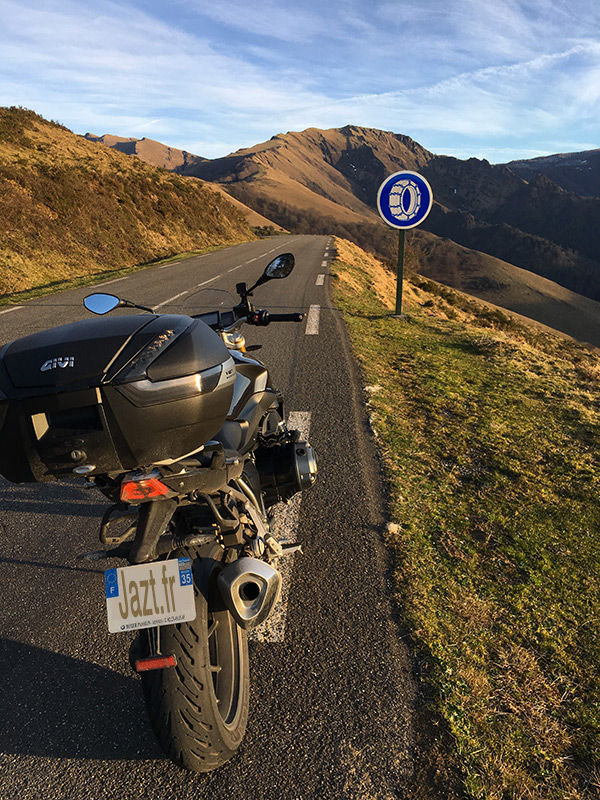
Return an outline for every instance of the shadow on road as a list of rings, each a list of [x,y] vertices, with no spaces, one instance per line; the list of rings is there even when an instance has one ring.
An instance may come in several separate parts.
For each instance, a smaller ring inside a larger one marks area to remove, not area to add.
[[[60,570],[70,572],[80,572],[88,574],[96,574],[103,575],[105,570],[99,569],[95,569],[85,566],[77,566],[58,564],[54,564],[45,562],[30,560],[16,559],[4,557],[0,557],[0,565],[27,566],[52,570]]]
[[[65,517],[71,516],[92,517],[100,519],[110,501],[104,500],[98,491],[93,492],[83,488],[81,484],[70,483],[56,484],[12,484],[0,477],[0,509],[4,512],[11,512],[21,514],[50,514]]]
[[[146,720],[139,681],[134,677],[129,678],[87,662],[3,638],[0,642],[0,674],[2,678],[2,691],[0,695],[0,752],[7,754],[34,755],[43,757],[143,760],[164,758],[156,745]]]

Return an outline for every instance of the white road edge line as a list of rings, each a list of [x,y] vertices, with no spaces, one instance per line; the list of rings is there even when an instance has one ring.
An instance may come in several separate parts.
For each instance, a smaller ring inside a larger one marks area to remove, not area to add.
[[[203,258],[211,254],[209,253],[205,253],[195,256],[190,256],[176,260],[167,264],[160,266],[159,269],[164,269],[174,265],[181,264],[182,262],[194,259],[198,259]]]
[[[325,276],[326,275],[322,274],[317,275],[315,286],[320,286],[324,285],[324,280]]]
[[[128,276],[124,276],[117,279],[115,279],[105,282],[93,285],[95,286],[93,287],[97,287],[109,285],[114,283],[117,282],[124,280]]]
[[[320,305],[311,305],[308,312],[307,321],[305,332],[305,335],[315,335],[319,333],[319,329]]]
[[[0,311],[0,315],[3,314],[9,313],[11,312],[19,309],[23,307],[19,306],[15,306],[17,307],[12,307],[2,311]]]
[[[256,630],[249,632],[249,639],[267,643],[279,643],[284,641],[290,588],[294,555],[289,555],[279,561],[278,569],[282,576],[282,589],[280,598],[275,608],[268,619]],[[286,506],[281,504],[273,516],[271,529],[276,539],[281,539],[291,542],[296,542],[298,529],[302,493],[297,493]],[[311,412],[290,412],[287,421],[288,428],[300,430],[300,439],[308,440],[310,430]]]

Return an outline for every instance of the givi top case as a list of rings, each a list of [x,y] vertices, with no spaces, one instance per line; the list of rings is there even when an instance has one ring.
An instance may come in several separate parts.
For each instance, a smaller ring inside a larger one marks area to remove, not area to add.
[[[126,315],[76,322],[19,339],[6,345],[0,353],[0,473],[13,482],[46,481],[71,476],[75,468],[85,474],[115,473],[173,461],[194,452],[215,435],[222,426],[231,403],[236,370],[229,353],[219,336],[200,320],[178,315]]]

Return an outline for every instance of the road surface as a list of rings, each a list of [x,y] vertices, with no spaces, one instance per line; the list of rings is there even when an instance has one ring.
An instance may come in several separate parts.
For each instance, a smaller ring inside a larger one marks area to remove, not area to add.
[[[270,367],[274,383],[284,391],[287,407],[310,431],[310,440],[319,455],[319,479],[288,521],[305,554],[294,556],[286,575],[286,602],[274,627],[251,639],[251,708],[247,736],[235,759],[216,772],[201,776],[180,770],[162,755],[147,724],[139,682],[128,666],[129,635],[107,633],[102,571],[116,562],[90,563],[77,556],[97,548],[98,522],[106,503],[101,495],[76,483],[14,486],[0,478],[0,675],[0,796],[3,800],[131,798],[193,800],[269,800],[412,797],[414,688],[409,657],[400,637],[390,601],[389,566],[380,536],[385,521],[379,471],[357,371],[342,322],[330,303],[328,265],[334,255],[325,236],[293,236],[249,243],[174,264],[154,267],[92,289],[78,289],[31,301],[0,313],[0,342],[6,342],[38,330],[86,317],[80,300],[92,290],[107,291],[171,313],[198,313],[206,302],[225,299],[214,289],[233,291],[237,281],[253,282],[273,255],[290,250],[296,255],[296,269],[288,279],[269,283],[256,291],[254,303],[275,312],[306,311],[306,321],[244,329],[249,343],[263,343],[259,356]]]

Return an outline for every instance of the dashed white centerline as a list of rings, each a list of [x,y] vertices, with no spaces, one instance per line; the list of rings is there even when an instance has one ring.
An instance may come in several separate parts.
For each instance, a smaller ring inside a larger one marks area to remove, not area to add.
[[[315,335],[319,333],[320,305],[311,305],[308,312],[307,321],[305,332],[306,335]]]
[[[315,286],[320,286],[324,285],[324,280],[325,276],[326,275],[322,274],[317,275]]]
[[[171,303],[189,293],[189,289],[185,291],[180,293],[154,306],[155,309],[161,308],[163,306]]]
[[[154,309],[162,308],[161,307],[171,303],[189,293],[192,290],[186,290],[166,300],[161,303],[154,306]],[[193,288],[199,288],[218,279],[222,277],[222,275],[219,275],[198,284]]]
[[[195,288],[199,288],[218,279],[222,277],[222,275],[219,275],[212,278],[202,282],[196,285]]]
[[[282,576],[282,589],[280,598],[275,608],[265,623],[249,633],[249,638],[259,642],[275,643],[284,641],[289,594],[293,562],[295,555],[289,555],[280,559],[278,569]],[[281,504],[273,516],[271,524],[271,530],[276,539],[288,542],[296,542],[299,520],[302,493],[298,493],[285,505]],[[308,440],[310,428],[311,412],[289,412],[287,423],[289,430],[295,429],[300,430],[300,440]]]
[[[19,309],[23,307],[20,306],[15,306],[17,307],[13,307],[0,311],[0,314],[5,314]]]
[[[158,309],[175,301],[186,294],[188,294],[190,290],[187,290],[166,300],[161,303],[154,306],[155,309]],[[255,258],[231,268],[226,273],[230,273],[257,260],[260,257],[255,257]],[[220,278],[223,277],[223,273],[196,285],[194,288],[199,288]],[[264,254],[267,255],[279,249],[279,246],[278,246]],[[115,282],[119,280],[124,280],[125,275],[123,278],[115,279],[115,281],[110,281],[109,283]],[[318,312],[317,315],[317,330],[313,333],[318,333]],[[108,285],[106,284],[97,284],[97,286],[104,285]],[[314,332],[306,330],[307,333],[312,333]],[[170,264],[163,266],[172,266]],[[6,312],[0,312],[1,313],[8,313]],[[174,263],[180,263],[179,261]],[[310,317],[310,311],[309,314]]]

